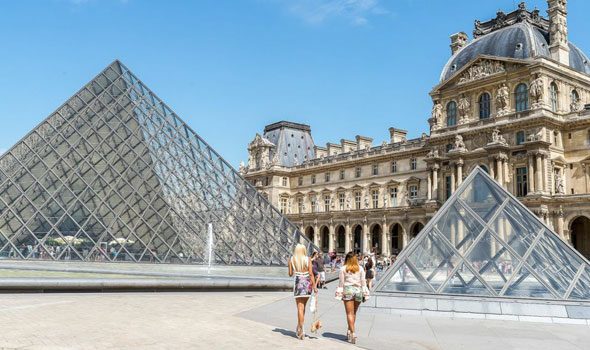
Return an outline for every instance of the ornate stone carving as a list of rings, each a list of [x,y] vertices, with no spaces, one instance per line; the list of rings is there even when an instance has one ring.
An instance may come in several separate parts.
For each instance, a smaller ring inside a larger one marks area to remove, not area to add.
[[[510,92],[508,88],[505,83],[502,83],[498,88],[496,96],[497,112],[498,115],[503,115],[509,112],[510,104]]]
[[[467,97],[466,98],[463,94],[462,96],[459,100],[457,106],[459,114],[459,124],[463,124],[467,122],[468,122],[470,113],[471,111],[471,104]]]
[[[440,127],[443,117],[443,108],[440,102],[438,100],[434,102],[431,113],[432,125],[433,129],[437,129]]]
[[[458,84],[462,84],[473,81],[481,79],[492,75],[505,72],[506,68],[503,62],[491,60],[480,60],[467,69],[459,78]]]
[[[500,144],[507,145],[506,140],[500,132],[499,128],[495,128],[492,132],[492,137],[491,135],[492,140],[491,143],[494,144]]]
[[[431,149],[428,153],[426,157],[427,158],[435,158],[439,157],[439,150],[437,149]]]
[[[461,135],[456,135],[453,150],[451,151],[466,151],[466,148],[465,144]]]
[[[529,93],[532,99],[532,107],[534,108],[543,104],[543,99],[545,88],[543,79],[541,78],[539,74],[536,74],[535,79],[531,82],[530,86]]]

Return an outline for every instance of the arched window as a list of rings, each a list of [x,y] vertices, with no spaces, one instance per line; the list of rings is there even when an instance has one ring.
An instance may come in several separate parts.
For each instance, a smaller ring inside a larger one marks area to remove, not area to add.
[[[558,90],[557,86],[553,81],[550,85],[549,89],[550,95],[551,109],[553,112],[557,112],[558,108]]]
[[[479,118],[482,119],[486,119],[490,117],[490,101],[491,99],[489,94],[488,93],[484,93],[480,96],[479,101]]]
[[[574,89],[574,91],[573,89],[570,96],[571,104],[570,103],[572,112],[573,111],[576,111],[578,108],[579,100],[580,100],[578,92]]]
[[[452,101],[447,104],[447,126],[455,126],[456,124],[457,108],[456,101]]]
[[[522,83],[518,85],[517,86],[515,90],[516,111],[519,112],[527,110],[529,108],[528,101],[528,88],[526,84]]]

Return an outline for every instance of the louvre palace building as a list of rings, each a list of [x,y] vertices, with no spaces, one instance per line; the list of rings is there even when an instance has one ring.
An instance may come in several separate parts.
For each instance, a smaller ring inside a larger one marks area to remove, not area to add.
[[[498,12],[490,21],[476,21],[471,40],[463,31],[450,36],[451,56],[442,70],[439,82],[430,92],[433,104],[428,122],[430,132],[417,138],[408,138],[405,130],[389,128],[389,140],[375,145],[371,137],[359,136],[323,146],[314,144],[310,126],[284,121],[269,125],[248,145],[249,159],[239,170],[249,181],[324,251],[343,253],[352,250],[367,252],[373,250],[384,255],[396,254],[418,233],[474,168],[480,167],[523,203],[549,227],[586,257],[590,256],[590,63],[587,55],[568,40],[566,0],[548,0],[547,16],[542,16],[539,10],[528,10],[523,2],[511,13]]]

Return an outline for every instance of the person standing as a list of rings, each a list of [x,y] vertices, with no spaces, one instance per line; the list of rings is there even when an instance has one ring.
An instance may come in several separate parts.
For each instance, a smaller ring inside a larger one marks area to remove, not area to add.
[[[316,259],[313,261],[316,263],[316,267],[319,277],[318,289],[319,288],[327,288],[325,285],[326,280],[325,265],[323,254],[320,252]]]
[[[293,256],[290,258],[288,266],[288,272],[290,277],[294,277],[294,297],[296,302],[298,319],[296,334],[298,339],[303,340],[305,335],[303,328],[304,322],[305,310],[308,299],[313,293],[317,293],[317,289],[315,285],[315,280],[312,268],[312,264],[308,256],[306,247],[302,244],[297,244],[294,249]]]
[[[370,295],[366,286],[365,273],[363,267],[359,265],[358,257],[353,252],[349,252],[346,256],[344,264],[340,271],[339,278],[339,286],[336,292],[336,298],[343,301],[346,314],[348,327],[347,334],[348,343],[356,344],[355,328],[356,316],[360,304]]]
[[[372,257],[371,259],[370,257],[365,264],[364,267],[365,267],[366,281],[367,288],[371,289],[372,287],[372,282],[375,276],[374,266]]]

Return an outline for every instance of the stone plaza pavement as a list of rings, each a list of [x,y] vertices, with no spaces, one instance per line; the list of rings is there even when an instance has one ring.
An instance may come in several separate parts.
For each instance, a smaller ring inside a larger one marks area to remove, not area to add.
[[[319,335],[312,335],[302,342],[294,337],[295,322],[295,306],[290,292],[212,292],[61,294],[0,294],[0,349],[316,349],[355,349],[343,341],[346,328],[342,304],[333,298],[334,282],[328,290],[322,290],[320,296],[320,313],[324,326]],[[371,314],[361,309],[357,323],[359,347],[369,349],[495,349],[533,349],[544,350],[590,349],[590,326],[539,324],[532,323]],[[305,329],[309,331],[310,314]]]

